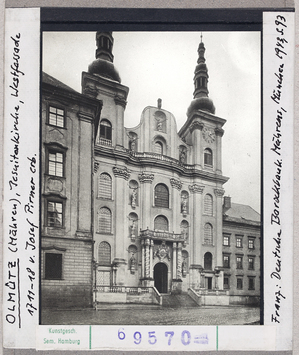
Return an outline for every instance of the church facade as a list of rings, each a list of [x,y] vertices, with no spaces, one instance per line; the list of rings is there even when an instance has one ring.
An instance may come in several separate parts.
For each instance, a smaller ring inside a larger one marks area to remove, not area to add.
[[[140,123],[135,127],[129,129],[124,126],[125,111],[129,88],[122,84],[118,73],[113,63],[113,37],[111,32],[97,32],[96,37],[97,46],[96,59],[82,75],[82,94],[76,93],[52,78],[53,92],[48,91],[49,76],[45,76],[42,99],[45,105],[43,119],[43,169],[42,226],[42,294],[45,305],[52,304],[54,298],[59,299],[65,291],[73,300],[77,287],[83,291],[83,301],[75,300],[72,304],[90,305],[94,302],[103,301],[126,302],[126,294],[141,294],[154,290],[155,296],[150,301],[156,301],[159,295],[167,293],[189,293],[201,300],[200,304],[258,303],[259,293],[260,222],[258,213],[250,213],[244,207],[238,221],[228,214],[233,209],[224,207],[224,184],[229,178],[222,175],[222,142],[226,120],[215,115],[215,107],[208,95],[208,72],[204,57],[205,45],[200,41],[194,79],[194,96],[188,108],[186,122],[178,132],[174,116],[162,107],[162,100],[158,98],[156,107],[148,106],[142,112]],[[242,260],[251,260],[243,264],[227,263],[227,256],[232,260],[240,257],[240,249],[234,247],[235,235],[243,237],[242,242],[253,240],[254,246]],[[52,98],[58,91],[67,93],[67,98]],[[48,271],[57,264],[61,272]],[[225,242],[228,235],[233,235],[228,246]],[[243,282],[240,288],[240,278],[254,281]],[[62,127],[56,122],[64,122]]]

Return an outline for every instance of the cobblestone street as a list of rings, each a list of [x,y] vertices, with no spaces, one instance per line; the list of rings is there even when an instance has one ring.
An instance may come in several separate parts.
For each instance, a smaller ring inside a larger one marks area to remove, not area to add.
[[[88,325],[224,325],[259,324],[260,320],[260,308],[256,307],[248,307],[232,306],[228,307],[206,306],[195,308],[163,308],[159,306],[149,305],[125,305],[115,304],[113,305],[104,305],[97,311],[93,309],[71,310],[43,310],[41,324],[49,324],[53,325],[57,324]]]

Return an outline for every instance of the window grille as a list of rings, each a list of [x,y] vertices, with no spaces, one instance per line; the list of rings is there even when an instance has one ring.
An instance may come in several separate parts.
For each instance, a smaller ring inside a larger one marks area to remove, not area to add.
[[[111,123],[107,120],[103,119],[100,124],[100,144],[107,145],[111,145],[112,137],[112,127]]]
[[[204,213],[207,215],[212,216],[213,214],[213,199],[211,195],[210,194],[206,194],[204,200]]]
[[[111,264],[111,247],[109,243],[104,241],[99,244],[98,253],[98,259],[99,265],[106,266],[110,266]]]
[[[204,165],[211,166],[213,166],[213,158],[212,151],[208,148],[204,150]]]
[[[211,224],[207,223],[206,223],[204,227],[204,244],[209,245],[213,245],[213,228]]]
[[[100,174],[98,182],[98,197],[101,198],[112,199],[112,179],[110,175],[106,173],[101,173],[103,174]]]
[[[158,230],[167,231],[168,231],[168,221],[166,217],[162,216],[158,216],[155,218],[154,225],[154,229]]]
[[[163,153],[163,146],[161,142],[155,142],[154,147],[155,153],[162,155]]]
[[[155,188],[155,206],[157,207],[161,207],[168,208],[169,206],[169,195],[168,188],[163,184],[157,184]]]
[[[100,233],[111,233],[111,218],[112,220],[111,212],[108,208],[104,207],[99,210],[99,227],[98,229]]]

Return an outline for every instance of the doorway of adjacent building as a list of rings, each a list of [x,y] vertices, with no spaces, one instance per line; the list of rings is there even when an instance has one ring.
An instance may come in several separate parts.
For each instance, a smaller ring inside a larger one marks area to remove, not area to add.
[[[212,288],[212,277],[206,277],[205,280],[206,281],[205,284],[205,288],[209,290],[213,289]]]
[[[157,263],[154,268],[154,284],[157,289],[160,293],[167,293],[168,289],[168,285],[167,287],[168,281],[168,268],[166,264],[162,263]]]

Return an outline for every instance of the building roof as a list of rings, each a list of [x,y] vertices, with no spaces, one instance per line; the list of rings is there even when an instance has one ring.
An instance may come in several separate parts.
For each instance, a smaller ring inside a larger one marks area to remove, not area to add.
[[[229,208],[225,208],[223,212],[224,217],[224,221],[232,221],[241,223],[245,223],[248,221],[260,223],[260,214],[254,210],[254,209],[247,205],[239,204],[235,203],[231,203],[231,207]]]
[[[44,72],[42,72],[42,82],[48,84],[52,85],[58,88],[64,89],[70,91],[78,93],[77,92],[77,91],[66,85],[60,81],[56,79],[48,74]]]

